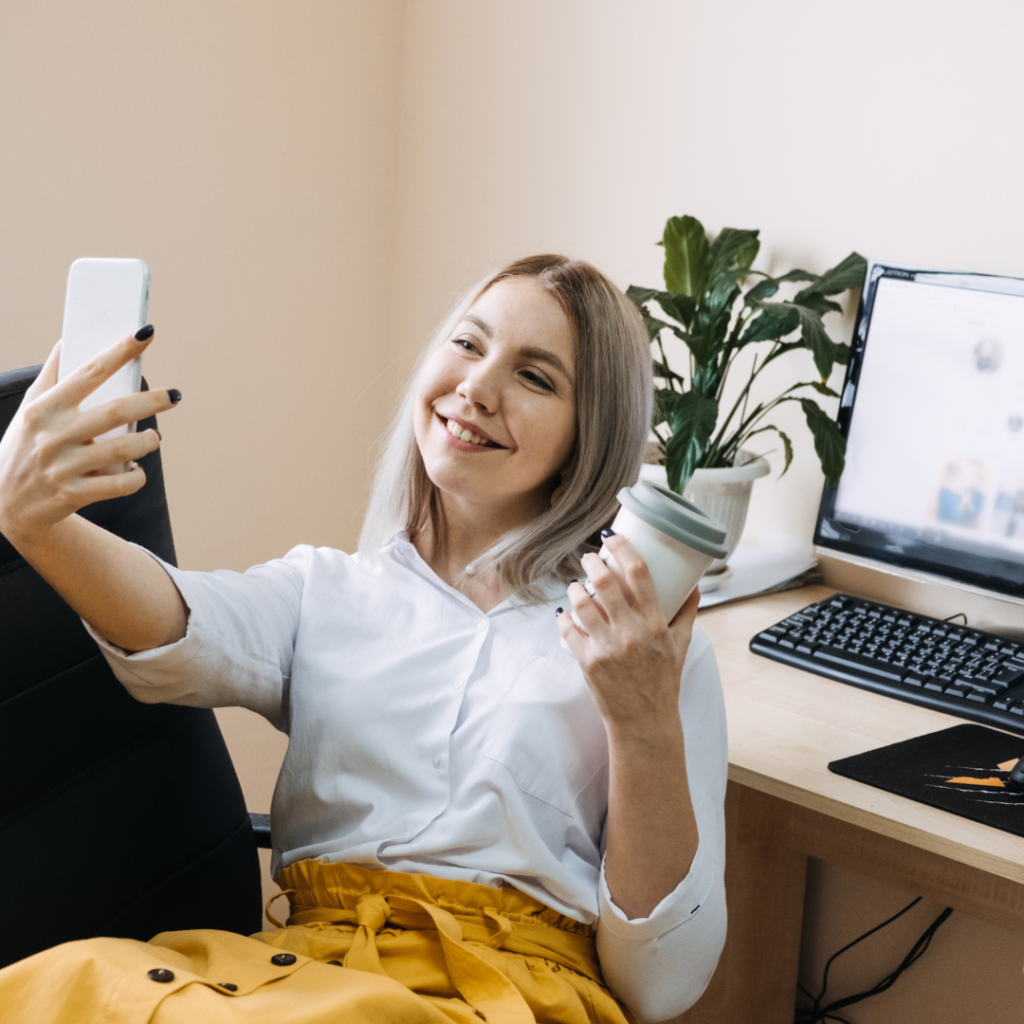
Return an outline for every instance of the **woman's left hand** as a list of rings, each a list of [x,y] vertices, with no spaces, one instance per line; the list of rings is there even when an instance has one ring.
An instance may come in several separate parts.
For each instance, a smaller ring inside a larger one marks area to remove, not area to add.
[[[584,630],[579,630],[567,612],[557,616],[558,628],[583,671],[607,725],[616,730],[648,730],[655,724],[677,723],[680,679],[699,602],[699,592],[696,588],[670,623],[666,623],[647,564],[623,536],[612,534],[603,540],[626,577],[624,581],[595,554],[584,555],[583,564],[595,593],[593,598],[579,581],[568,587],[568,596]]]

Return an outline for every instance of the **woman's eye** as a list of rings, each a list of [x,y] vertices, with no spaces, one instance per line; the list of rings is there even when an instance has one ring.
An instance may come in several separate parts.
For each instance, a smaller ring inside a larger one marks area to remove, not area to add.
[[[453,343],[458,347],[464,351],[471,352],[477,352],[479,351],[471,338],[463,337],[458,337],[453,339]]]
[[[526,370],[521,373],[529,382],[548,391],[555,391],[549,382],[531,370]]]

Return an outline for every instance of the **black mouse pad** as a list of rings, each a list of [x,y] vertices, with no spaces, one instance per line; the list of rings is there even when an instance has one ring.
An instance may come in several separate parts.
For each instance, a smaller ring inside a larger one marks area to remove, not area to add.
[[[1019,757],[1024,756],[1024,737],[1017,737],[978,725],[964,724],[835,761],[827,766],[835,773],[1017,835],[1024,836],[1024,795],[1009,787],[1007,776]]]

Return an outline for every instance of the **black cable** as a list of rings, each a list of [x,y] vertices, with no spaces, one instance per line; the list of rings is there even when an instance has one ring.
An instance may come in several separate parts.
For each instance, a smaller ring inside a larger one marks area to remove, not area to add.
[[[821,1004],[827,991],[829,972],[834,961],[850,949],[896,920],[911,909],[921,901],[921,897],[917,897],[894,915],[881,923],[840,949],[830,957],[824,968],[822,988],[818,996],[813,998],[813,1009],[815,1013],[821,1013]]]
[[[963,624],[965,627],[968,626],[968,619],[965,613],[961,612],[951,615],[942,621],[949,622],[958,617],[963,619]]]
[[[828,974],[834,961],[851,948],[893,922],[922,900],[918,897],[894,915],[843,947],[829,958],[824,969],[822,989],[816,998],[801,984],[797,984],[800,990],[813,1003],[809,1010],[797,1010],[794,1024],[817,1024],[830,1020],[850,1024],[846,1019],[837,1015],[836,1011],[888,990],[905,970],[918,960],[928,948],[935,933],[952,913],[952,908],[947,908],[928,926],[896,969],[869,990],[837,1000],[825,1006],[821,1005],[828,987]]]

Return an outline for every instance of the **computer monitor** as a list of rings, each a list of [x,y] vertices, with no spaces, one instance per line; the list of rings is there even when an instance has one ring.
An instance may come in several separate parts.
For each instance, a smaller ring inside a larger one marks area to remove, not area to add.
[[[825,486],[814,538],[820,547],[1024,598],[1024,279],[938,271],[870,261],[861,298],[837,422],[847,441],[846,466],[837,487]]]

